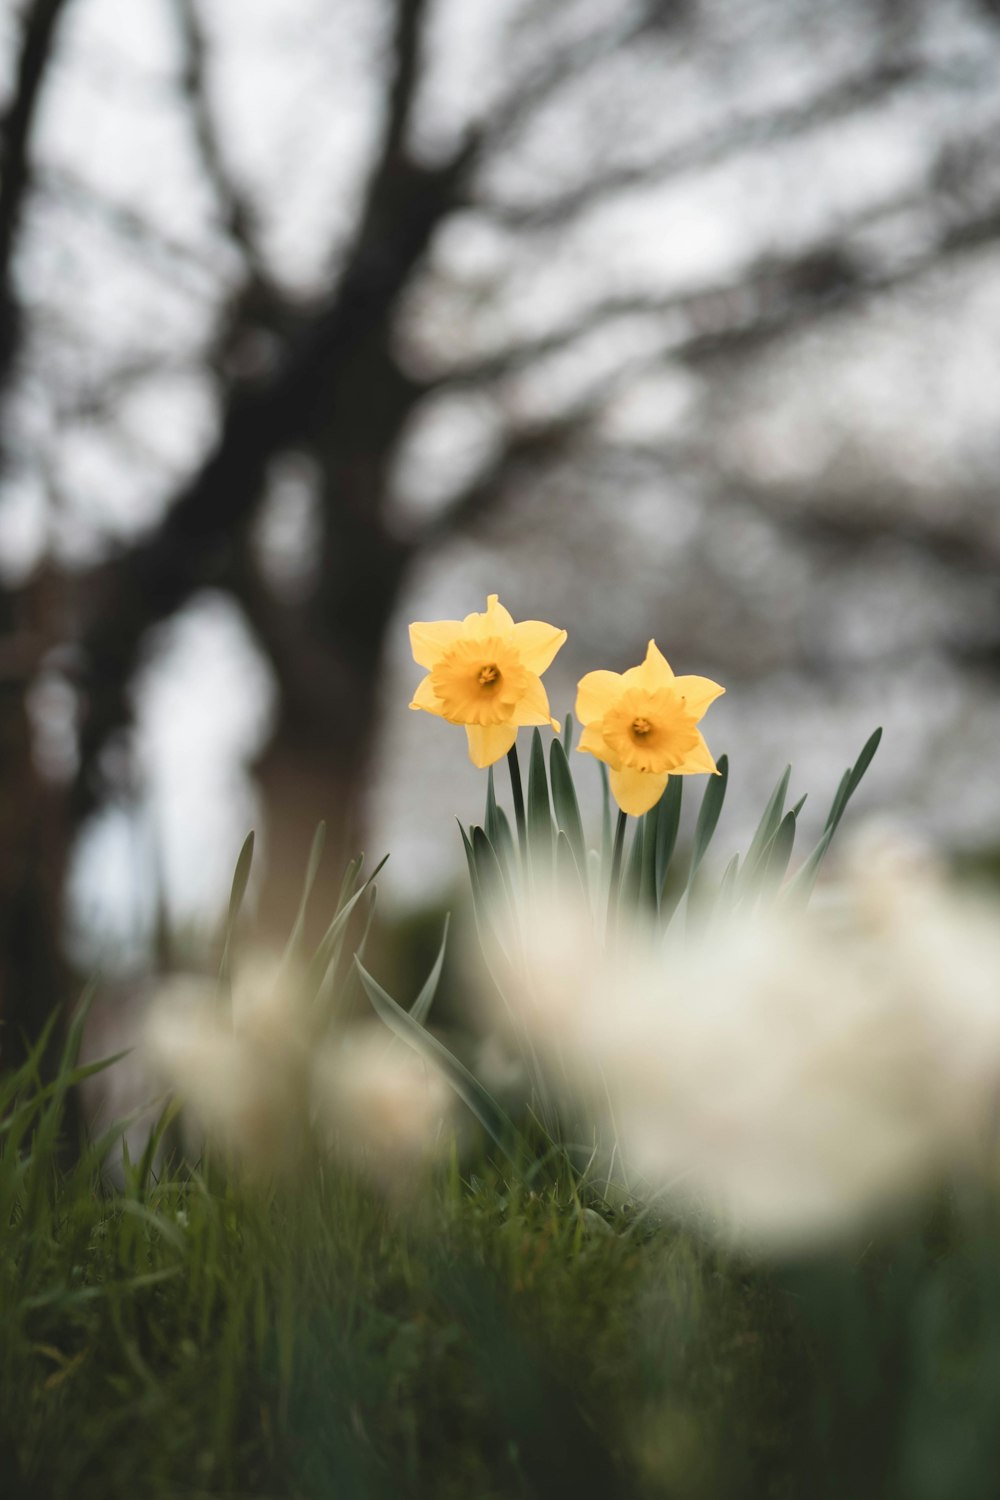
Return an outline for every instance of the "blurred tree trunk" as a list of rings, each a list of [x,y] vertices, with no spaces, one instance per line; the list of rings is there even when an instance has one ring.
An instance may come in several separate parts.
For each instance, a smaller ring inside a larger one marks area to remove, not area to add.
[[[24,1040],[30,1042],[54,1007],[65,998],[68,977],[59,942],[61,899],[66,860],[66,825],[61,790],[44,782],[35,766],[26,696],[37,665],[37,645],[19,625],[16,597],[9,591],[0,591],[0,844],[0,1057],[3,1066],[15,1065],[24,1057]]]
[[[62,792],[41,778],[33,756],[27,696],[51,630],[52,592],[45,586],[16,589],[0,586],[0,1025],[0,1064],[16,1064],[23,1054],[22,1039],[30,1042],[57,1004],[66,998],[67,974],[60,948],[61,900],[69,836]],[[38,101],[51,64],[56,33],[68,0],[35,0],[23,10],[21,43],[9,100],[0,121],[0,417],[20,350],[22,318],[13,275],[13,262],[26,199],[31,187],[30,145]],[[0,434],[0,482],[7,466]]]
[[[346,860],[361,850],[370,757],[377,730],[382,658],[414,549],[394,537],[385,523],[391,457],[414,397],[378,339],[352,365],[333,406],[334,416],[313,454],[320,468],[323,537],[316,589],[301,611],[282,610],[261,584],[250,583],[242,595],[259,640],[271,660],[278,681],[279,701],[275,732],[255,767],[264,807],[268,857],[261,917],[268,935],[282,941],[293,922],[313,831],[321,817],[327,824],[326,855],[311,910],[311,928],[325,927]]]

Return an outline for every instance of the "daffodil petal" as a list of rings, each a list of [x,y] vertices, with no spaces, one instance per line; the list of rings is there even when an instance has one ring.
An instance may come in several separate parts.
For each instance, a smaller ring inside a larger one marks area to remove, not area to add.
[[[512,630],[513,639],[523,665],[530,671],[539,675],[547,669],[557,652],[567,639],[567,632],[541,621],[528,620],[515,623]]]
[[[596,670],[587,674],[579,681],[578,686],[575,712],[578,720],[584,724],[601,720],[623,690],[623,679],[621,674],[605,670]]]
[[[515,742],[518,726],[510,724],[480,726],[470,724],[465,726],[468,740],[470,758],[477,767],[486,768],[506,755]]]
[[[692,774],[717,773],[717,766],[703,738],[699,733],[697,745],[685,754],[683,761],[673,769],[672,774]]]
[[[514,621],[508,610],[500,604],[497,594],[488,595],[486,617],[491,628],[505,631],[513,629]]]
[[[514,621],[508,610],[500,604],[496,594],[490,594],[487,600],[486,612],[473,612],[467,615],[461,623],[465,635],[480,638],[497,635],[504,636],[513,629]]]
[[[591,754],[610,765],[615,766],[619,763],[616,754],[607,743],[600,729],[599,724],[592,724],[584,727],[577,747],[578,751]]]
[[[668,781],[668,773],[653,773],[624,768],[617,770],[612,768],[609,773],[610,787],[613,795],[620,808],[628,815],[641,816],[652,808],[661,797]]]
[[[529,674],[523,692],[514,708],[510,722],[518,726],[552,724],[552,718],[546,691],[539,677]]]
[[[431,677],[429,673],[420,682],[409,705],[410,709],[421,709],[443,717],[443,707],[433,690]]]
[[[725,692],[725,688],[711,680],[700,676],[677,676],[674,680],[673,687],[685,700],[686,710],[699,720],[712,702]]]
[[[416,622],[408,626],[412,653],[417,664],[429,669],[433,668],[443,653],[453,646],[462,633],[463,623],[457,619],[432,622]]]
[[[641,687],[652,693],[674,683],[674,673],[656,645],[655,641],[651,639],[648,644],[646,657],[641,665],[628,669],[623,675],[624,684],[629,687]]]

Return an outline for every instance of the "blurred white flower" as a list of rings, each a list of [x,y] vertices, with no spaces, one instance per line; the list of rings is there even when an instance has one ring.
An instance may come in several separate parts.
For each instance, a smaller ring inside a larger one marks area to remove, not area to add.
[[[737,913],[685,938],[622,928],[614,951],[603,948],[587,915],[562,908],[537,911],[526,927],[522,983],[505,995],[566,1099],[586,1106],[619,1165],[654,1198],[695,1216],[716,1232],[754,1248],[791,1248],[851,1230],[981,1150],[1000,1082],[1000,925],[998,913],[956,893],[924,859],[885,838],[857,848],[836,901],[811,914],[775,909]]]
[[[151,1010],[145,1033],[145,1052],[150,1071],[178,1093],[202,1131],[239,1156],[248,1167],[264,1172],[290,1164],[300,1149],[304,1132],[303,1099],[308,1097],[310,1060],[298,974],[285,973],[272,954],[250,957],[234,975],[230,1002],[211,981],[181,976],[164,984]]]
[[[192,978],[176,979],[163,986],[147,1023],[145,1051],[152,1072],[177,1091],[195,1121],[210,1139],[218,1140],[250,1170],[265,1173],[294,1166],[312,1134],[339,1154],[363,1167],[387,1190],[413,1177],[415,1167],[439,1144],[452,1097],[441,1076],[376,1023],[336,1029],[318,1037],[302,975],[265,954],[246,961],[234,975],[230,1003],[211,982]]]
[[[454,1097],[439,1072],[376,1023],[353,1026],[326,1043],[317,1055],[313,1078],[313,1095],[317,1124],[324,1129],[338,1154],[361,1165],[385,1188],[398,1191],[414,1181],[415,1171],[445,1142],[444,1128]]]

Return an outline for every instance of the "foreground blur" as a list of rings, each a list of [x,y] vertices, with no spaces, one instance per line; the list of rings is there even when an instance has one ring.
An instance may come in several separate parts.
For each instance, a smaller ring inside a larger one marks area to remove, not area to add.
[[[992,1126],[1000,1076],[1000,938],[994,909],[961,892],[905,845],[873,835],[857,845],[842,880],[809,914],[783,906],[717,915],[660,938],[636,926],[607,942],[589,913],[556,901],[531,908],[520,923],[524,965],[507,969],[498,1021],[543,1068],[546,1083],[570,1117],[593,1125],[599,1159],[633,1196],[688,1217],[713,1235],[761,1252],[792,1250],[839,1238],[867,1226],[947,1176],[993,1173],[995,1153]]]

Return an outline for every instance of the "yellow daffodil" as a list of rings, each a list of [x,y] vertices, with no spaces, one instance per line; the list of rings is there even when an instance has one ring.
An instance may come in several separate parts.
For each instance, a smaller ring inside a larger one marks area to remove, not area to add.
[[[638,816],[649,810],[661,797],[670,775],[716,772],[716,765],[697,726],[710,704],[725,691],[723,686],[700,676],[676,676],[652,639],[643,663],[621,674],[601,669],[587,674],[579,683],[575,714],[584,726],[578,749],[591,754],[609,765],[611,790],[622,812]]]
[[[412,623],[409,628],[413,659],[429,672],[418,686],[410,707],[427,711],[466,728],[470,758],[478,767],[485,768],[504,756],[513,747],[518,727],[547,724],[560,727],[551,716],[548,699],[540,678],[567,637],[567,632],[540,621],[515,622],[493,593],[484,613],[471,613],[461,620]]]

